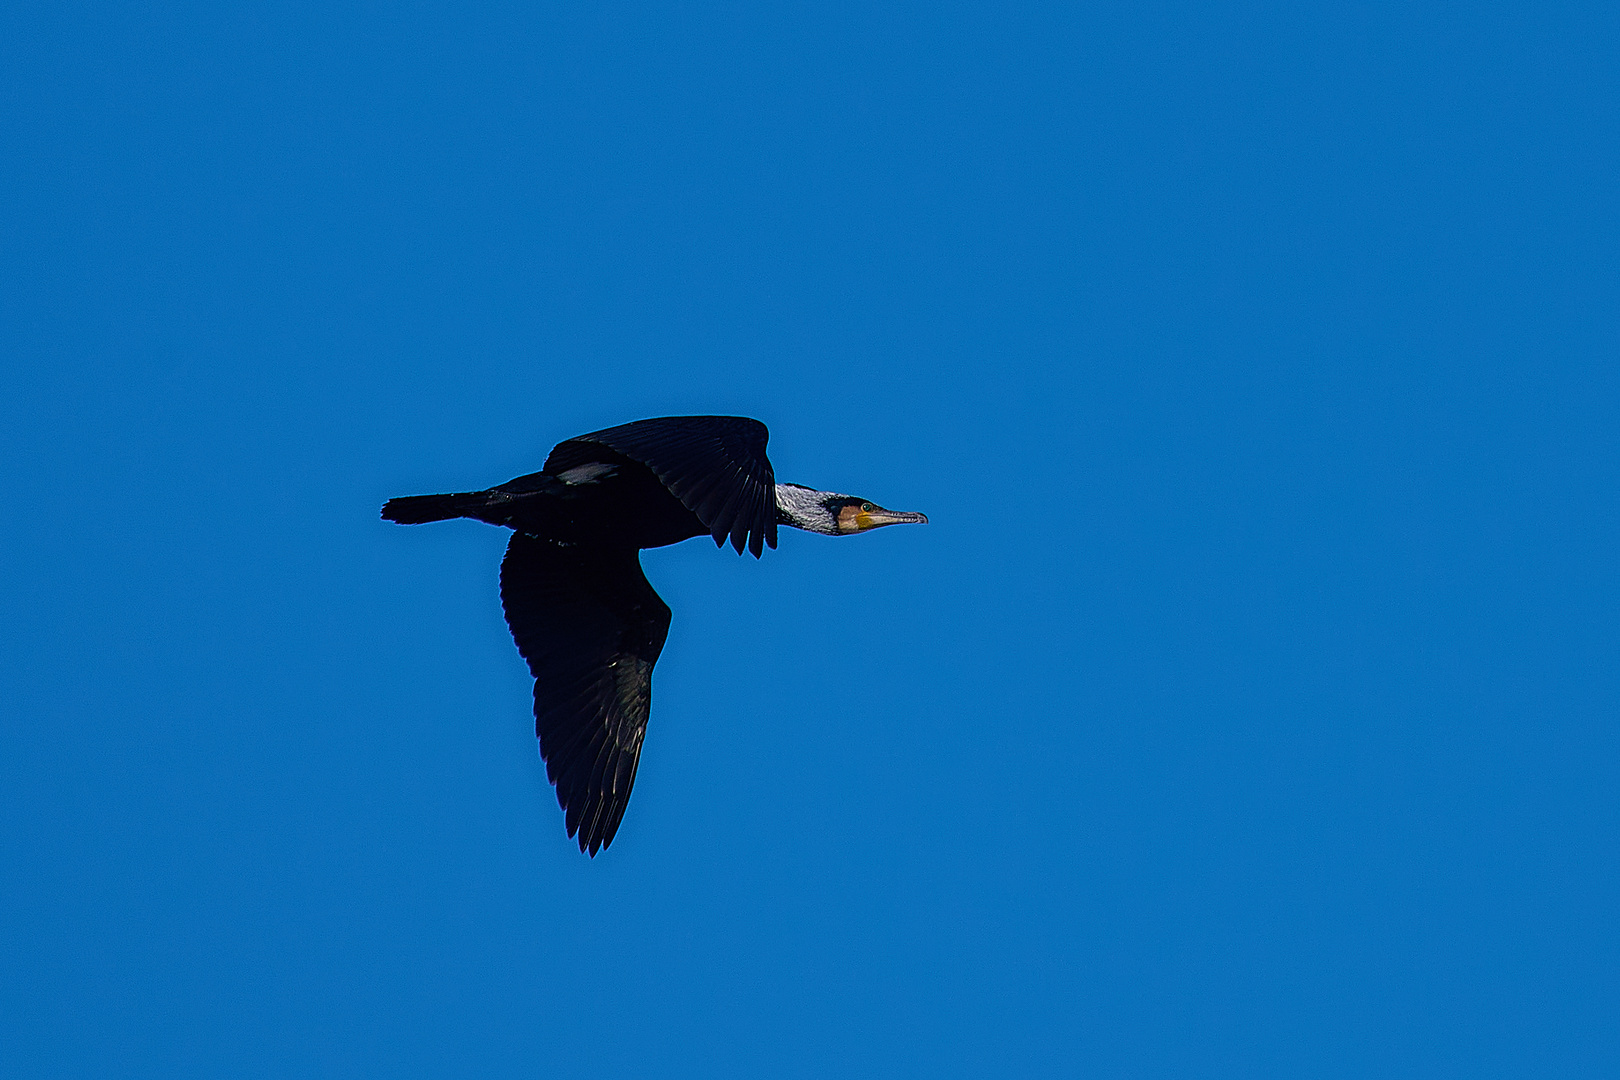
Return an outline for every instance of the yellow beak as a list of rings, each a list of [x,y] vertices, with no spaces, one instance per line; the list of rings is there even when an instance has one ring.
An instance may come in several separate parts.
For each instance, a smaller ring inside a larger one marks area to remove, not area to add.
[[[904,523],[929,523],[926,515],[916,512],[893,511],[875,506],[870,512],[858,512],[855,519],[860,532],[888,525]]]

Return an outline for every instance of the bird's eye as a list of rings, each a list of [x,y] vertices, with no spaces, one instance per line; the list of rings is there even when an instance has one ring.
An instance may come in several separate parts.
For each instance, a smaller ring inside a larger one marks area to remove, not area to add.
[[[873,510],[873,505],[869,502],[863,502],[861,505],[861,510],[868,513]]]

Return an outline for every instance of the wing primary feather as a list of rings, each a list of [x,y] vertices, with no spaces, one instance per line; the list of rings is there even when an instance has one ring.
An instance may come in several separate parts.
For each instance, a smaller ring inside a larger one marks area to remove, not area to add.
[[[560,771],[557,783],[558,794],[569,813],[571,836],[578,827],[580,815],[584,812],[589,783],[589,762],[593,761],[602,744],[608,737],[603,729],[592,730],[590,740],[568,757]]]
[[[749,500],[749,486],[747,479],[734,470],[735,478],[729,494],[712,520],[712,532],[720,539],[733,532],[740,522],[746,531],[747,521],[743,511]],[[741,553],[740,545],[737,552]]]
[[[603,779],[606,767],[616,750],[617,742],[609,728],[593,761],[585,782],[587,808],[580,835],[582,844],[588,836],[594,836],[594,827],[600,815],[606,794],[603,788]],[[592,827],[590,833],[586,830],[585,825]]]
[[[542,747],[542,756],[546,758],[548,766],[555,766],[555,774],[548,768],[554,782],[561,782],[558,777],[572,771],[579,754],[589,754],[601,729],[587,720],[560,732],[553,738],[541,737]]]
[[[708,473],[688,482],[672,480],[667,486],[686,506],[699,516],[700,522],[704,516],[699,508],[719,485],[721,477],[714,473]]]
[[[761,515],[762,500],[758,485],[753,485],[746,514],[746,527],[741,538],[747,545],[748,549],[757,559],[761,555],[763,539],[763,519]],[[736,544],[740,555],[744,547],[741,543]]]
[[[621,772],[623,776],[622,790],[623,794],[617,801],[607,824],[604,841],[604,847],[611,843],[617,832],[628,804],[629,796],[636,774],[639,758],[639,754],[627,754],[621,761]]]
[[[737,484],[741,472],[734,464],[725,468],[717,478],[713,489],[694,510],[700,520],[711,528],[711,532],[718,530],[717,539],[729,532],[729,520],[728,516],[742,491],[742,485]]]

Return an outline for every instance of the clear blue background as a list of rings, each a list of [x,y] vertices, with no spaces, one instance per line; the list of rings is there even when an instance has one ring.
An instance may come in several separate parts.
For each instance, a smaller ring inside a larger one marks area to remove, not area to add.
[[[1618,550],[1620,19],[1613,4],[368,4],[140,5],[18,0],[0,14],[0,591],[0,1053],[11,1076],[1434,1077],[1620,1075]],[[759,564],[697,541],[645,557],[675,616],[634,801],[614,848],[592,862],[569,842],[533,746],[528,679],[501,621],[495,581],[504,532],[468,522],[404,530],[376,519],[386,496],[489,485],[535,468],[559,438],[646,415],[741,412],[767,421],[779,476],[930,513],[933,524],[844,541],[793,533]]]

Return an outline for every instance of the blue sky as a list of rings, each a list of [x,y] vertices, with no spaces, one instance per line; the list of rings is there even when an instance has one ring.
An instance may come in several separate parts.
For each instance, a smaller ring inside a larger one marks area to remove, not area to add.
[[[1612,1076],[1620,1072],[1616,569],[1620,423],[1616,291],[1620,17],[1606,4],[458,5],[10,5],[0,21],[0,854],[0,1044],[14,1076],[1366,1077]],[[842,541],[791,533],[758,564],[697,541],[647,554],[648,575],[675,612],[634,799],[614,847],[592,862],[568,841],[533,745],[528,678],[501,621],[495,579],[505,533],[467,521],[405,530],[376,519],[387,496],[485,486],[534,469],[558,439],[647,415],[748,414],[768,422],[779,477],[929,513],[931,525]]]

